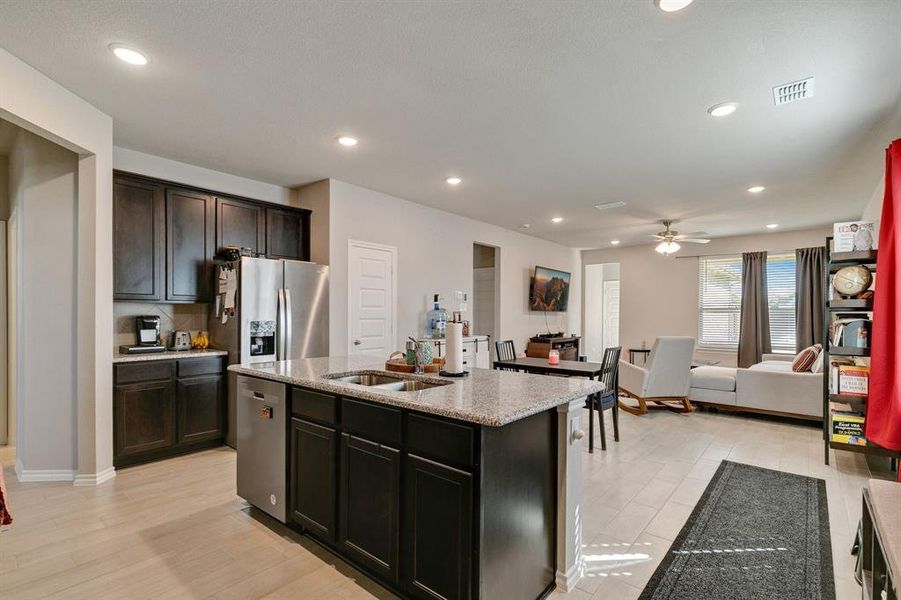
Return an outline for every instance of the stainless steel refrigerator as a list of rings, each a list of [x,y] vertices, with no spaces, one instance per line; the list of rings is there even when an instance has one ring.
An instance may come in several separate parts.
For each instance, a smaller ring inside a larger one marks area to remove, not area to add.
[[[212,347],[229,351],[229,364],[262,362],[327,356],[329,351],[329,337],[328,266],[307,262],[244,257],[236,267],[237,285],[234,314],[223,323],[220,315],[213,315],[209,327]],[[228,389],[228,424],[226,442],[234,448],[236,443],[236,377],[230,373]]]

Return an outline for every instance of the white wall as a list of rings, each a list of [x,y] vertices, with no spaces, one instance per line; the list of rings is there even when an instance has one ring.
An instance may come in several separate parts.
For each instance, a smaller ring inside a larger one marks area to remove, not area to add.
[[[697,258],[664,257],[654,251],[654,245],[641,245],[607,249],[583,251],[582,256],[585,265],[605,263],[620,263],[620,343],[623,348],[640,347],[643,340],[650,346],[658,335],[683,335],[698,338],[698,298],[699,262]],[[715,239],[706,245],[683,244],[683,249],[675,256],[710,255],[738,255],[744,252],[765,250],[771,253],[792,252],[797,248],[824,245],[826,236],[831,234],[831,228],[818,228],[809,230],[778,232]],[[736,352],[718,351],[695,351],[698,357],[719,360],[725,365],[735,366]]]
[[[77,271],[76,253],[78,156],[74,153],[31,133],[22,131],[18,134],[14,149],[13,199],[18,242],[16,271],[17,289],[17,384],[19,401],[17,408],[17,459],[24,470],[68,472],[73,478],[77,467],[77,398],[76,343],[77,317],[75,304]]]
[[[573,272],[569,311],[560,318],[550,317],[550,329],[562,328],[566,332],[579,331],[581,310],[580,258],[577,250],[428,207],[385,194],[332,179],[330,183],[329,231],[330,241],[330,350],[333,355],[346,354],[348,350],[347,327],[348,240],[359,240],[398,247],[397,340],[403,340],[408,335],[422,333],[431,295],[437,293],[450,300],[455,289],[472,293],[472,243],[482,243],[499,247],[500,305],[499,336],[514,340],[518,351],[524,350],[527,338],[545,329],[544,314],[528,311],[529,277],[536,264]],[[302,205],[306,205],[306,188],[300,188],[298,197]],[[454,310],[449,301],[447,309]]]
[[[76,246],[77,282],[75,295],[68,300],[77,308],[76,333],[77,346],[69,351],[77,366],[77,474],[74,483],[88,485],[101,483],[115,475],[112,463],[112,353],[109,342],[112,327],[112,118],[4,50],[0,49],[0,117],[39,136],[59,144],[78,155]],[[62,478],[59,471],[34,472],[34,479]]]
[[[121,147],[113,147],[113,168],[119,170],[161,179],[214,191],[275,203],[287,205],[291,204],[291,190],[284,187],[233,175]]]

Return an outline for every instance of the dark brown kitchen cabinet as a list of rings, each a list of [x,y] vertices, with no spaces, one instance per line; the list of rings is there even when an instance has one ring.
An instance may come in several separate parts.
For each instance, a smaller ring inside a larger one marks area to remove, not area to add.
[[[207,302],[211,299],[212,259],[214,252],[214,201],[210,195],[189,190],[170,188],[166,190],[166,300],[172,302]]]
[[[389,581],[396,582],[398,577],[399,551],[399,536],[400,480],[401,456],[399,450],[344,433],[341,440],[341,460],[340,467],[341,479],[339,508],[339,546],[352,557]]]
[[[338,448],[338,432],[334,429],[294,418],[291,421],[291,432],[290,519],[323,540],[333,542],[336,538],[336,519]]]
[[[266,207],[266,256],[270,258],[301,260],[309,260],[310,250],[310,228],[309,211],[298,209],[286,209]]]
[[[197,377],[183,378],[177,379],[177,402],[178,420],[177,439],[178,443],[187,443],[222,438],[224,431],[225,397],[224,388],[226,378],[222,375],[208,375]]]
[[[164,298],[164,273],[165,207],[164,189],[162,185],[116,175],[113,182],[113,230],[114,300],[137,300],[158,301]]]
[[[174,381],[168,380],[156,380],[116,386],[114,418],[115,424],[114,436],[115,454],[124,458],[170,447],[175,441],[175,421],[174,417],[175,391]]]
[[[119,467],[156,460],[221,444],[224,436],[226,413],[226,357],[215,356],[166,360],[150,360],[115,364],[113,413],[114,425],[114,465]]]
[[[404,474],[405,505],[403,533],[405,588],[413,597],[431,599],[467,599],[471,597],[472,581],[473,479],[471,473],[408,454],[405,461]]]
[[[233,246],[252,249],[254,253],[263,253],[265,249],[265,208],[258,204],[242,200],[223,197],[216,197],[216,242],[215,247],[217,251],[226,246]]]

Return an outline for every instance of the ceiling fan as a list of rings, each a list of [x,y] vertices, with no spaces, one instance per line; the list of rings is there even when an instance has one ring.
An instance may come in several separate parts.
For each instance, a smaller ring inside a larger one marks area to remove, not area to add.
[[[666,256],[677,252],[681,247],[679,242],[688,243],[708,244],[711,240],[700,237],[692,237],[704,234],[700,232],[693,234],[680,234],[676,231],[671,229],[672,224],[676,221],[665,219],[658,222],[664,225],[665,230],[653,235],[660,243],[654,248],[657,252]]]

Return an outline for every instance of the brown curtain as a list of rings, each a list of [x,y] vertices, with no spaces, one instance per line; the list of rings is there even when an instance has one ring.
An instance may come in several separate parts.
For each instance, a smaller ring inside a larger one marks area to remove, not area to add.
[[[738,367],[746,367],[761,362],[763,354],[771,352],[768,300],[766,277],[767,252],[759,252],[743,253],[742,292],[738,354]]]
[[[826,247],[812,247],[796,249],[796,352],[814,344],[824,342],[825,282],[826,275],[825,271]]]

